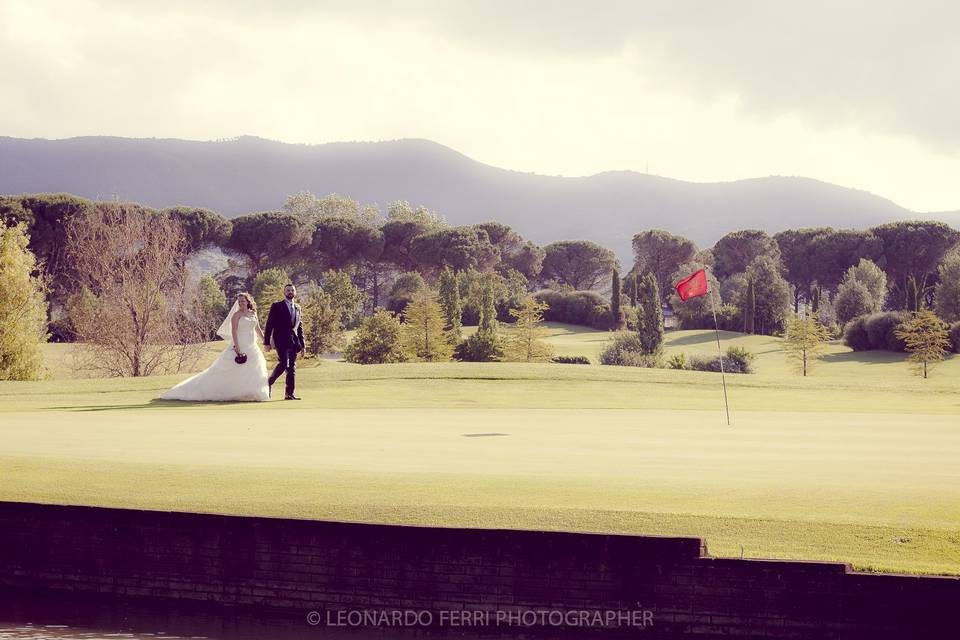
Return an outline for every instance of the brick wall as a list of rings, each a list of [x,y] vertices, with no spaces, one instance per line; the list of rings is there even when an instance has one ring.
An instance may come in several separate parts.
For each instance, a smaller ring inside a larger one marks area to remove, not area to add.
[[[960,605],[960,579],[855,573],[844,564],[709,558],[699,539],[549,532],[412,527],[0,502],[0,587],[210,603],[295,612],[322,611],[322,625],[336,619],[337,611],[407,609],[431,612],[434,626],[450,626],[452,611],[480,612],[489,632],[492,626],[514,631],[559,633],[557,616],[569,611],[624,612],[622,618],[600,630],[591,617],[591,637],[702,638],[960,638],[953,608]],[[535,616],[554,610],[554,621]],[[567,626],[563,635],[585,630]]]

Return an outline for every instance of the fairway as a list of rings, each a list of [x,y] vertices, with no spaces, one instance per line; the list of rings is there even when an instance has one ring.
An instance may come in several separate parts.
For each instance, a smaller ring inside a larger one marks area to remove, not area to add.
[[[297,384],[304,401],[245,404],[198,404],[155,401],[156,396],[183,376],[115,380],[57,379],[33,383],[0,383],[0,499],[378,522],[703,536],[712,555],[846,561],[861,569],[960,575],[960,388],[957,357],[943,364],[929,381],[915,378],[899,354],[854,354],[838,344],[809,379],[789,372],[776,338],[724,334],[758,354],[757,375],[727,377],[735,424],[725,426],[719,375],[697,372],[551,364],[461,363],[360,366],[330,361],[302,370]],[[564,355],[595,355],[609,334],[551,324],[551,341]],[[717,348],[711,331],[669,333],[668,351],[698,353]]]

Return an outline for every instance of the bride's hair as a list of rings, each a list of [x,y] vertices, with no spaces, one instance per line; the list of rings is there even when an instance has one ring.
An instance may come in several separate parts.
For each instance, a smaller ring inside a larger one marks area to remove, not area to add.
[[[250,294],[246,292],[238,293],[238,298],[243,298],[246,303],[248,308],[254,312],[258,311],[257,310],[256,304],[253,298]]]

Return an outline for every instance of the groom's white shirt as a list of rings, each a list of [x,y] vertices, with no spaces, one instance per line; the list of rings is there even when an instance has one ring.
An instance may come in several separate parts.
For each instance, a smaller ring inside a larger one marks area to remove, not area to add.
[[[297,322],[296,307],[294,303],[290,299],[285,299],[292,322],[292,326],[296,327]]]

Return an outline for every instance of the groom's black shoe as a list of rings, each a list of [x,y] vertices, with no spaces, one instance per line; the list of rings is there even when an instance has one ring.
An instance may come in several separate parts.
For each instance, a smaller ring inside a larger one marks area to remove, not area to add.
[[[284,398],[284,400],[300,400],[301,398],[291,394],[290,395],[286,395]]]

